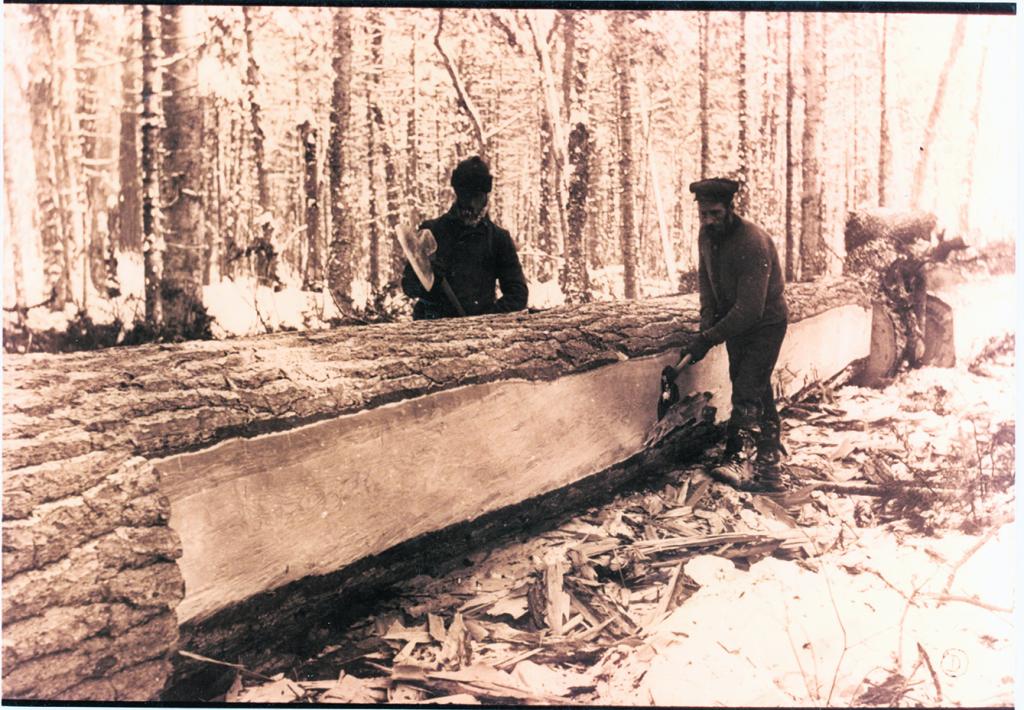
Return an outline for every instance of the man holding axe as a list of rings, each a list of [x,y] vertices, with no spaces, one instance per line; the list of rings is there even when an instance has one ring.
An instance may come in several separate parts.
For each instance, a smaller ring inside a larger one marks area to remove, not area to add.
[[[771,378],[787,328],[788,312],[784,294],[784,281],[776,249],[770,236],[761,228],[733,211],[733,198],[739,187],[737,181],[717,178],[694,182],[688,187],[697,200],[700,221],[699,256],[700,332],[680,354],[692,363],[700,361],[712,347],[724,342],[727,350],[732,391],[732,411],[727,427],[726,444],[722,460],[711,472],[715,476],[739,486],[753,480],[754,489],[776,490],[780,483],[778,466],[783,450],[780,438],[780,418],[775,404]]]
[[[432,319],[523,310],[527,307],[528,288],[515,246],[508,231],[493,223],[486,212],[493,181],[487,165],[480,157],[474,156],[460,162],[452,173],[451,184],[455,192],[455,202],[443,216],[422,223],[418,229],[430,231],[415,245],[411,234],[398,235],[408,259],[402,279],[402,289],[407,296],[418,299],[413,311],[413,319]],[[502,297],[496,299],[495,284],[500,285]]]

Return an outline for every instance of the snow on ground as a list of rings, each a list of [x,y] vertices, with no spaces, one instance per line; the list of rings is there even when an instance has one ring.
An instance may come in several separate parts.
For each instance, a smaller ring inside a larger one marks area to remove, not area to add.
[[[1013,561],[1013,524],[1006,524],[959,568],[955,567],[978,541],[976,537],[951,532],[940,537],[906,536],[900,539],[882,528],[855,531],[853,544],[802,564],[768,557],[742,572],[729,560],[708,555],[690,559],[683,570],[702,587],[645,639],[645,646],[594,671],[609,676],[598,685],[599,702],[613,704],[768,706],[847,705],[870,704],[870,689],[899,674],[907,695],[895,694],[900,704],[992,706],[1012,704],[1014,666],[1013,585],[1005,571]]]

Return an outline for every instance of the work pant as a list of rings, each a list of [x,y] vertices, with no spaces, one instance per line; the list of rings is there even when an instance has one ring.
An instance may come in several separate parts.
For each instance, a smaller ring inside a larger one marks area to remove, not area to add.
[[[771,378],[787,328],[786,322],[762,327],[743,335],[726,341],[732,390],[732,412],[727,426],[726,457],[743,451],[745,443],[753,443],[761,453],[778,450],[780,443],[780,420],[773,393]]]

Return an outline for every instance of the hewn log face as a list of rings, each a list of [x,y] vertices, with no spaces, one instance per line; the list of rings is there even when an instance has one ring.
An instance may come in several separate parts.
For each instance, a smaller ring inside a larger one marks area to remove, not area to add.
[[[507,316],[349,328],[311,334],[286,334],[221,342],[198,342],[73,354],[9,356],[4,361],[3,616],[4,698],[139,700],[158,696],[170,667],[166,655],[178,644],[175,611],[185,595],[179,568],[180,543],[168,524],[170,505],[152,460],[207,448],[226,439],[284,430],[463,385],[515,379],[548,380],[641,356],[663,353],[682,344],[699,320],[695,295],[634,302],[604,303]],[[787,290],[794,322],[845,304],[871,302],[861,286],[847,280],[821,284],[793,284]]]

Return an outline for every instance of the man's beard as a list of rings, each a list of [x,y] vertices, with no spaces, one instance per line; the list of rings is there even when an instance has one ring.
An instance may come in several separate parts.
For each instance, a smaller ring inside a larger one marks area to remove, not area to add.
[[[478,209],[456,202],[454,211],[455,215],[459,222],[468,227],[474,227],[478,225],[487,214],[488,206],[486,203]]]

